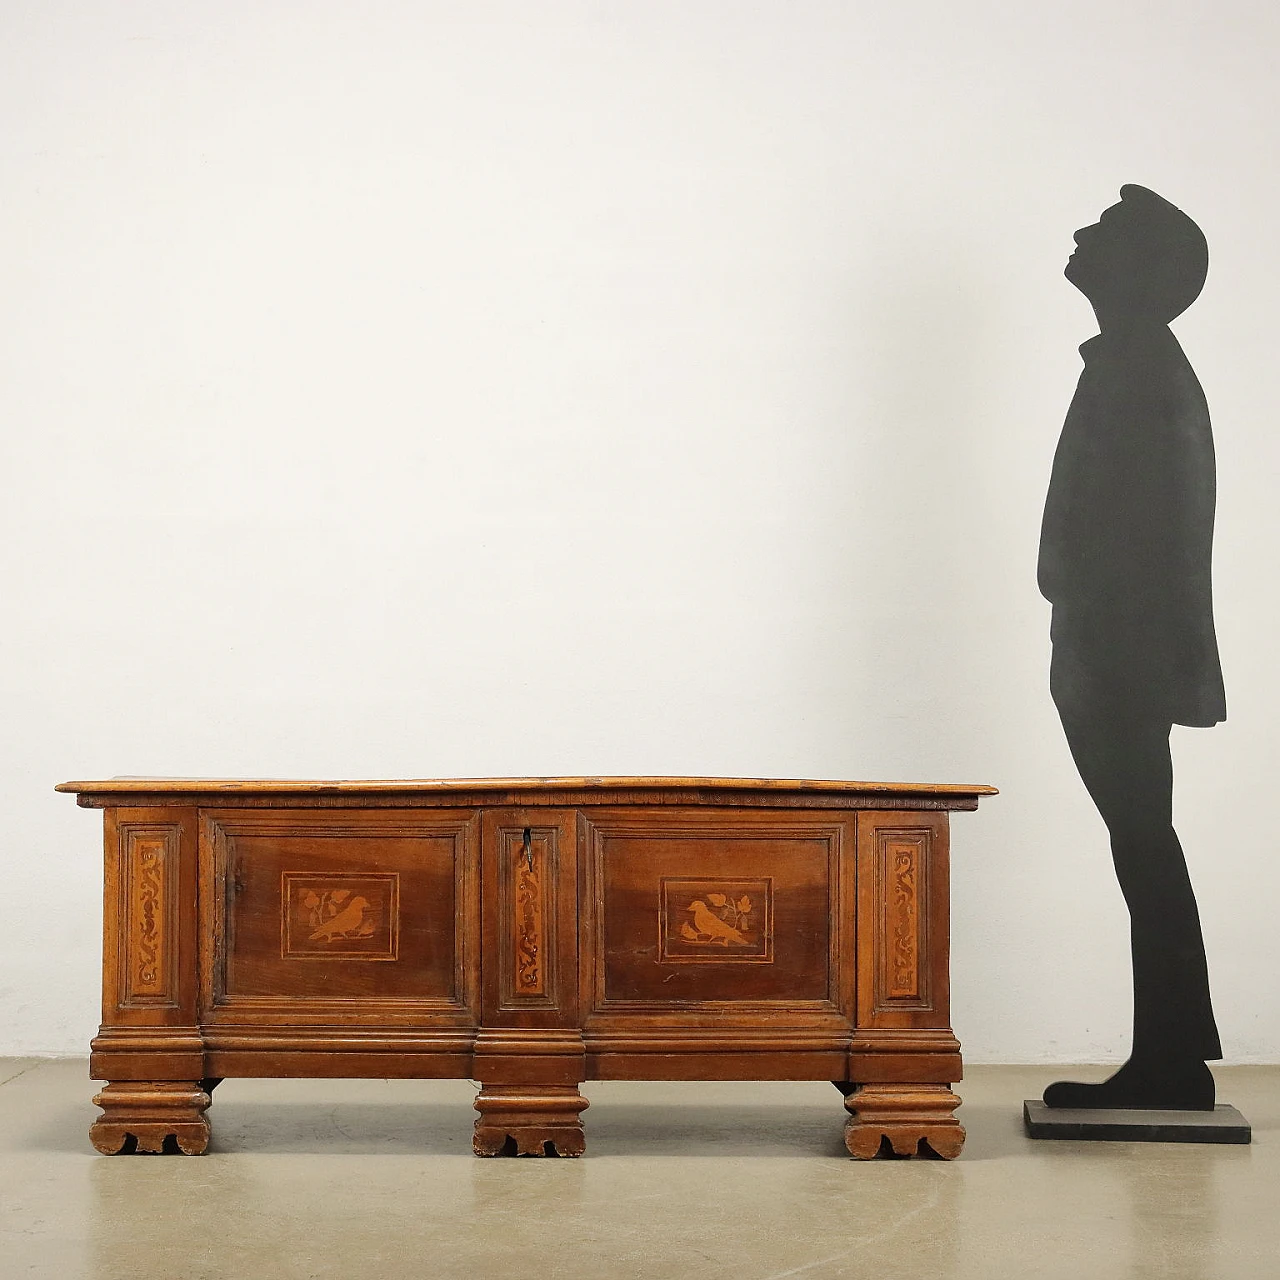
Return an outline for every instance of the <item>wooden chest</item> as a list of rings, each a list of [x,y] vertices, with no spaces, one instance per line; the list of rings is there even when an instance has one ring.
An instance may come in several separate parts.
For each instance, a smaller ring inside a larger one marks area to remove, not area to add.
[[[583,1153],[581,1082],[591,1079],[829,1079],[846,1094],[846,1146],[863,1159],[883,1149],[955,1157],[965,1140],[950,1085],[961,1076],[960,1047],[948,1023],[948,810],[973,809],[992,787],[682,778],[558,778],[380,782],[314,782],[127,779],[61,784],[105,816],[103,1024],[92,1045],[91,1077],[105,1081],[90,1138],[100,1152],[206,1149],[210,1092],[223,1077],[475,1078],[477,1155]]]

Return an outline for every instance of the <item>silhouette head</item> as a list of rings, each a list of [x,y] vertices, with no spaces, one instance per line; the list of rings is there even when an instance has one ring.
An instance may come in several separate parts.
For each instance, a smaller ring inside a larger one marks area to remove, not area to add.
[[[1167,324],[1184,311],[1199,296],[1207,277],[1208,251],[1205,237],[1193,219],[1149,189],[1132,184],[1121,187],[1121,201],[1105,210],[1095,224],[1075,232],[1076,247],[1065,268],[1064,276],[1088,298],[1103,326],[1125,321]]]

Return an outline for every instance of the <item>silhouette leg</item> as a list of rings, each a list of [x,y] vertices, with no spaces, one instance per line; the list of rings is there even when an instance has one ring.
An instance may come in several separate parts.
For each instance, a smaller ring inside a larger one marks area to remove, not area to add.
[[[1060,704],[1059,708],[1071,750],[1083,781],[1109,830],[1116,873],[1130,913],[1134,993],[1134,1046],[1129,1061],[1107,1081],[1097,1086],[1062,1082],[1049,1086],[1043,1097],[1048,1106],[1211,1109],[1214,1103],[1214,1081],[1204,1061],[1221,1055],[1211,1004],[1201,927],[1183,852],[1172,824],[1172,770],[1168,740],[1171,724],[1117,703]]]

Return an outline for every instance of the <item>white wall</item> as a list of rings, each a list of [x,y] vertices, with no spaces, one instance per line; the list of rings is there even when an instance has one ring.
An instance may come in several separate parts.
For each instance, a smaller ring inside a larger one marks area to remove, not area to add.
[[[1127,926],[1099,824],[1073,772],[1046,690],[1048,614],[1033,577],[1044,485],[1092,317],[1060,275],[1072,233],[1134,180],[1164,193],[1202,222],[1212,247],[1211,283],[1177,329],[1210,397],[1221,468],[1215,587],[1230,720],[1212,731],[1175,730],[1178,818],[1201,902],[1220,1023],[1229,1060],[1280,1060],[1277,847],[1270,811],[1280,706],[1275,668],[1277,509],[1277,13],[1269,3],[709,2],[100,3],[5,0],[0,10],[0,328],[3,781],[0,917],[0,1052],[84,1052],[98,1019],[100,819],[50,790],[60,779],[130,773],[346,777],[645,772],[995,782],[1004,795],[954,822],[954,1022],[972,1061],[1114,1059],[1128,1046]]]

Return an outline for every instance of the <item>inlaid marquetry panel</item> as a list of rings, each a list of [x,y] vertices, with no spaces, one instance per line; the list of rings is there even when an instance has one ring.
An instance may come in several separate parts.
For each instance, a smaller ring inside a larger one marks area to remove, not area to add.
[[[300,873],[282,872],[281,901],[281,954],[284,959],[342,958],[373,961],[398,959],[399,933],[399,874],[395,872],[365,875]]]
[[[665,877],[660,880],[659,963],[713,963],[740,962],[772,964],[773,960],[773,879],[716,879]]]
[[[543,889],[546,872],[546,837],[536,841],[536,852],[532,838],[516,861],[513,920],[515,948],[511,995],[518,997],[546,995],[547,921]]]
[[[123,955],[118,970],[119,986],[118,1002],[121,1007],[177,1007],[179,999],[177,928],[177,897],[181,831],[177,827],[122,823],[119,830],[122,875],[120,879],[121,902],[120,915],[125,924]]]
[[[555,826],[500,826],[497,831],[497,868],[499,895],[499,920],[502,938],[499,959],[499,1002],[504,1008],[554,1007],[558,981],[556,904],[559,890],[560,832]]]
[[[877,829],[875,853],[875,896],[878,907],[875,944],[875,1002],[877,1009],[918,1009],[931,1007],[930,974],[925,959],[929,949],[928,893],[930,829]]]

